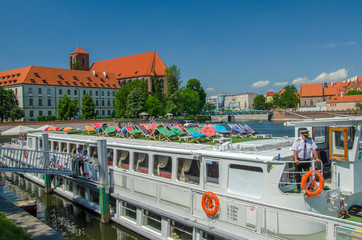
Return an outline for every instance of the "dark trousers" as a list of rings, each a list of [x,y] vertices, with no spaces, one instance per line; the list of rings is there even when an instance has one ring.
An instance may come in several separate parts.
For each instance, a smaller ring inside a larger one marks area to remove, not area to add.
[[[84,161],[83,160],[79,160],[79,172],[80,174],[80,169],[82,169],[82,173],[84,173]]]
[[[301,173],[304,169],[304,171],[309,171],[310,167],[310,163],[303,163],[301,160],[299,164],[300,165],[296,165],[295,170],[297,172],[296,175],[297,189],[301,189]]]

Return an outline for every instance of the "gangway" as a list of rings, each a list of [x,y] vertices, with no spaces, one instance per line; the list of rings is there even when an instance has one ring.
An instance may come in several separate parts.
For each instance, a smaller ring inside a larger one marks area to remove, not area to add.
[[[31,173],[47,174],[58,175],[77,175],[77,162],[74,154],[59,152],[41,151],[35,150],[31,150],[19,148],[6,148],[0,147],[0,172],[8,172]]]

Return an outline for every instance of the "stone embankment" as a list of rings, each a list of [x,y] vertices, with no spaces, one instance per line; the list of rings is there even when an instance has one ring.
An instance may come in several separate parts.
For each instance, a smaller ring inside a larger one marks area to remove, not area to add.
[[[353,116],[362,116],[362,110],[356,111],[357,110],[349,111],[321,111],[299,112],[291,110],[279,109],[277,109],[273,111],[273,115],[272,120],[275,121],[299,120],[305,119],[322,118],[346,117]]]
[[[8,219],[14,222],[17,226],[26,230],[29,235],[33,238],[37,240],[46,240],[50,239],[55,240],[65,240],[66,238],[56,231],[51,228],[50,227],[31,215],[4,198],[4,197],[0,196],[0,212],[3,212]],[[1,239],[1,233],[0,236]]]

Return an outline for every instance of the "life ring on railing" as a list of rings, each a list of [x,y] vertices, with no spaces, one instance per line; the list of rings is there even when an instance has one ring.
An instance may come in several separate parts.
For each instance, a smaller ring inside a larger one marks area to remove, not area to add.
[[[316,196],[320,194],[324,187],[324,178],[322,174],[318,171],[314,170],[310,170],[302,177],[301,184],[301,189],[305,191],[307,196]],[[316,191],[312,191],[312,190],[314,187],[315,179],[313,179],[313,182],[309,185],[311,186],[307,186],[307,184],[309,177],[311,177],[313,173],[314,173],[317,178],[318,176],[319,181],[319,185]]]
[[[219,208],[219,202],[218,198],[216,194],[212,192],[205,192],[203,196],[202,197],[202,205],[203,209],[207,215],[212,216],[213,216],[218,212]]]
[[[24,158],[25,157],[27,157],[27,151],[23,151]]]

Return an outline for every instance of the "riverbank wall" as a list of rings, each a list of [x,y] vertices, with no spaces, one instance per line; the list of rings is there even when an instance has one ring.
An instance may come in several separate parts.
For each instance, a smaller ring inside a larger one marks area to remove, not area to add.
[[[271,120],[276,121],[300,120],[304,119],[323,118],[345,117],[354,116],[362,116],[362,110],[358,110],[350,111],[349,110],[343,111],[321,111],[299,112],[290,110],[282,109],[277,109],[273,111],[273,115]]]
[[[32,238],[36,240],[45,240],[49,239],[56,240],[66,240],[66,238],[56,231],[33,216],[22,209],[16,206],[11,202],[5,199],[4,197],[0,196],[0,212],[3,212],[6,217],[13,222],[19,227],[25,229]]]

